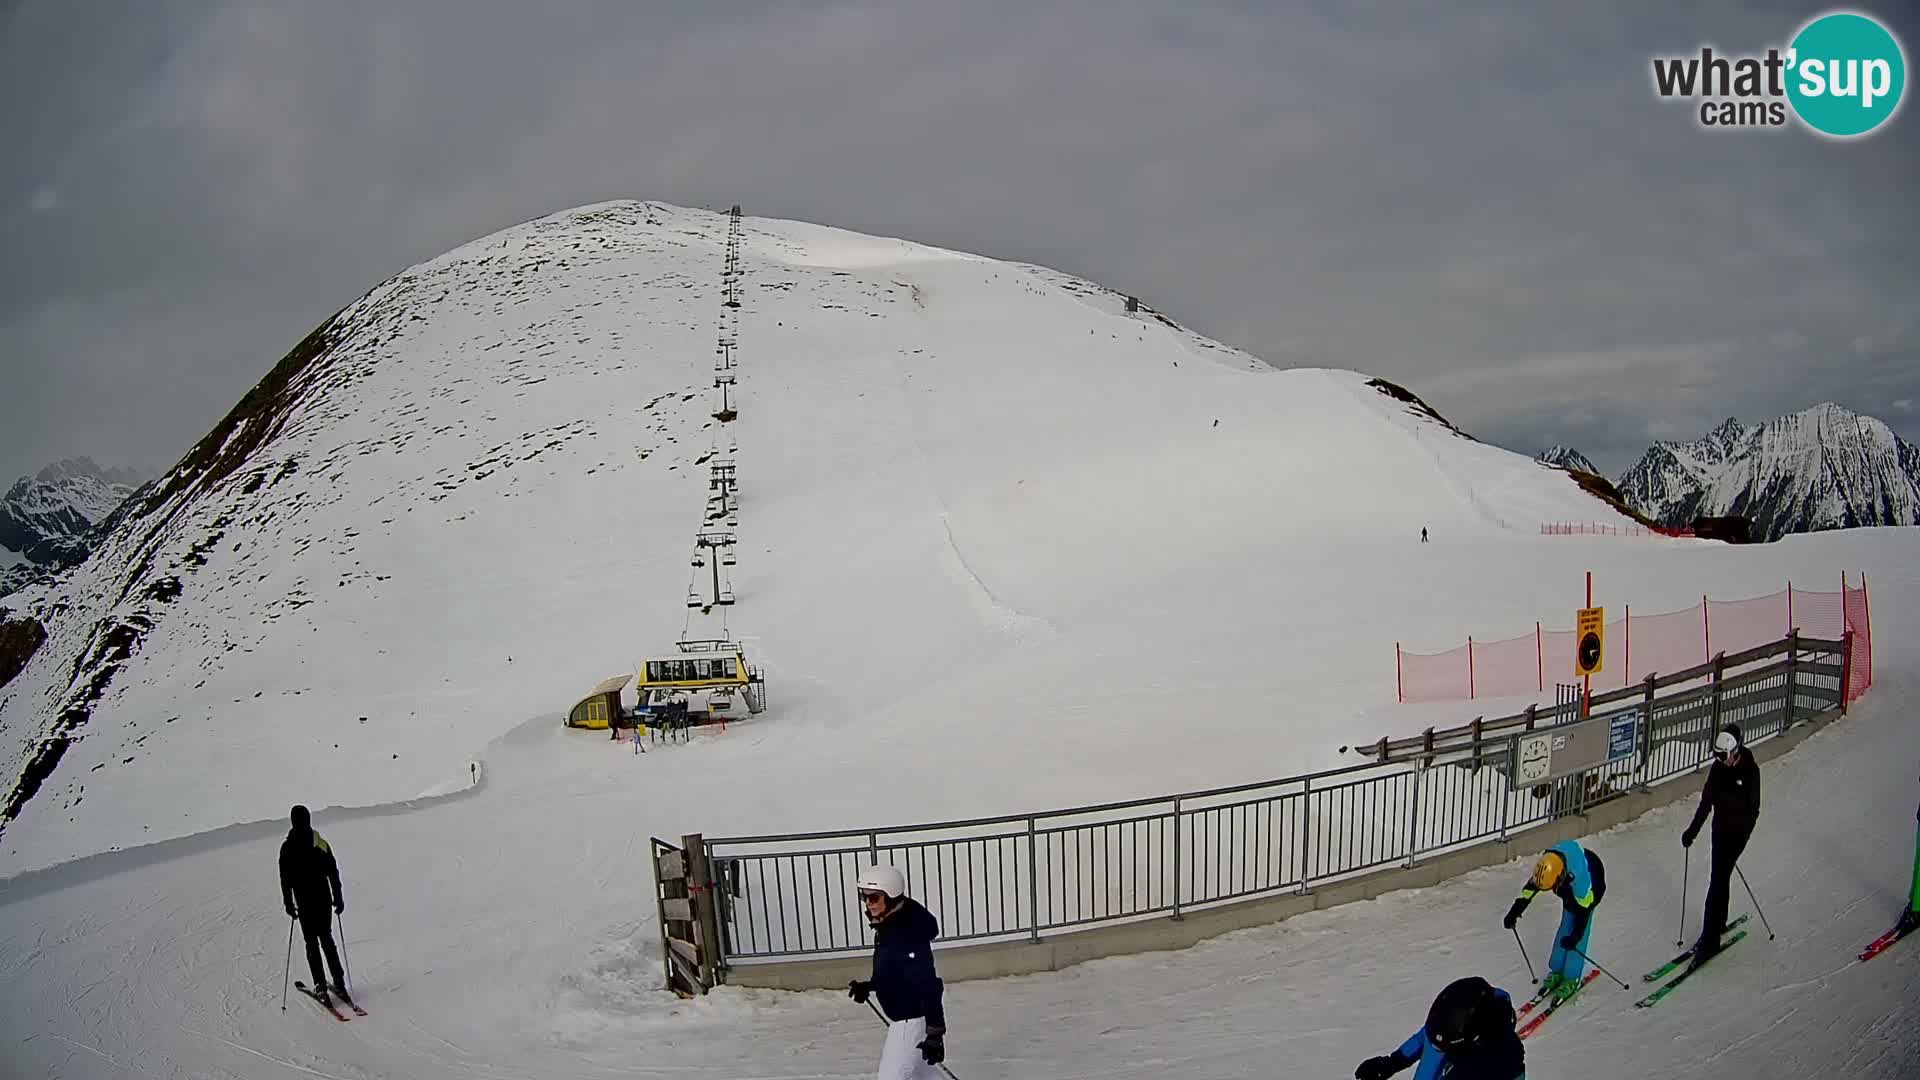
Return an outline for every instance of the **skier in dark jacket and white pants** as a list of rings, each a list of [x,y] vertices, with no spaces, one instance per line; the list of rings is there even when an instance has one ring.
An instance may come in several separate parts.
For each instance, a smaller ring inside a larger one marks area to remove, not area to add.
[[[1754,830],[1760,810],[1760,778],[1757,764],[1744,745],[1738,725],[1728,724],[1716,737],[1714,748],[1715,764],[1711,766],[1696,814],[1681,838],[1684,847],[1690,847],[1709,814],[1713,817],[1712,865],[1706,897],[1701,934],[1693,950],[1693,962],[1701,964],[1719,951],[1726,922],[1731,879]]]
[[[936,918],[905,892],[904,876],[896,867],[884,865],[866,868],[857,881],[859,897],[875,936],[872,979],[849,983],[849,996],[863,1004],[876,995],[889,1026],[876,1080],[930,1080],[943,1075],[938,1066],[944,1059],[943,983],[936,974],[931,944],[940,932]]]

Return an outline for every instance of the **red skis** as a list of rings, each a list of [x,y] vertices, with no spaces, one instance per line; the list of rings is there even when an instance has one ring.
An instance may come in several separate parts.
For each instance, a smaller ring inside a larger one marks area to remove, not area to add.
[[[1863,961],[1869,960],[1883,952],[1915,929],[1915,925],[1908,925],[1904,929],[1897,925],[1869,943],[1857,958]]]
[[[1598,977],[1601,973],[1596,969],[1585,974],[1573,995],[1558,1001],[1552,1001],[1530,1018],[1525,1018],[1528,1011],[1545,999],[1536,997],[1519,1015],[1522,1019],[1517,1028],[1517,1033],[1520,1038],[1525,1039],[1535,1032],[1555,1010],[1577,997],[1579,991]]]

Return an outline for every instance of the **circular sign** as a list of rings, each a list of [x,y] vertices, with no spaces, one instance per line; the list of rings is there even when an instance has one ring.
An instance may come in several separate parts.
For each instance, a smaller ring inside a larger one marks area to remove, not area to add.
[[[1596,668],[1601,659],[1601,642],[1598,633],[1589,632],[1580,639],[1578,647],[1578,658],[1581,671],[1590,671]]]

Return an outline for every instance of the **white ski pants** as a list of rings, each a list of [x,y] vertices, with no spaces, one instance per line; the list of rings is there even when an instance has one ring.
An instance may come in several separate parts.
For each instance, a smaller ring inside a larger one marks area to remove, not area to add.
[[[926,1062],[917,1045],[926,1038],[926,1022],[923,1017],[909,1020],[890,1021],[877,1075],[877,1080],[945,1080],[945,1075],[937,1066]]]

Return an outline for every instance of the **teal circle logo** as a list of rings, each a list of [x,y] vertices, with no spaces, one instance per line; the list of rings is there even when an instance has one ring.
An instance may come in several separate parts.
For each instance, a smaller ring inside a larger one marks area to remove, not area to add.
[[[1831,137],[1848,138],[1872,132],[1892,117],[1901,103],[1905,85],[1905,58],[1899,42],[1884,26],[1870,17],[1850,12],[1833,12],[1815,19],[1802,28],[1790,44],[1787,95],[1796,115],[1813,130]]]

